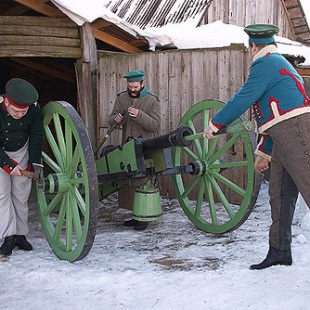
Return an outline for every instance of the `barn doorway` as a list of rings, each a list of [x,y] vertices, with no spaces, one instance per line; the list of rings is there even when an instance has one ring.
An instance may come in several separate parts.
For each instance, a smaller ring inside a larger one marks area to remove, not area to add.
[[[0,94],[5,94],[5,85],[8,80],[12,78],[22,78],[33,84],[39,93],[39,102],[42,107],[50,101],[56,101],[60,100],[69,102],[77,110],[77,88],[75,74],[75,59],[63,58],[40,58],[30,57],[26,58],[20,57],[2,57],[0,60],[0,68],[1,72],[0,79]]]

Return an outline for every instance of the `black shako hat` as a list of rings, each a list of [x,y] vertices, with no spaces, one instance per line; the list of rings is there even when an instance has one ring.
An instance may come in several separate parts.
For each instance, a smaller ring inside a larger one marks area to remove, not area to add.
[[[31,105],[37,102],[38,98],[38,93],[37,91],[32,84],[20,78],[14,78],[10,80],[6,84],[5,88],[6,94],[8,98],[10,104],[20,109],[25,109],[29,107]]]

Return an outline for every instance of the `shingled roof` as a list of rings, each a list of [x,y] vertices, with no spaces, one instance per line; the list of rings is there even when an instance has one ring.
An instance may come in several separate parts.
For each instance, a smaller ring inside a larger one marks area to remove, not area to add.
[[[190,18],[195,18],[198,24],[200,22],[213,0],[155,0],[151,1],[147,0],[109,0],[104,6],[119,17],[130,24],[139,27],[141,30],[149,27],[160,27],[169,23],[177,23],[184,22]]]
[[[299,0],[282,0],[283,4],[286,9],[289,20],[295,36],[295,41],[297,41],[306,45],[310,46],[310,32],[309,27],[305,13]]]

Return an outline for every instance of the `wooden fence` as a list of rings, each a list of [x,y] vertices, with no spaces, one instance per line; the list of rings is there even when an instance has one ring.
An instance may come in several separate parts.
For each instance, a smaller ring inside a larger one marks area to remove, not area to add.
[[[117,93],[126,89],[126,80],[122,76],[129,71],[136,69],[144,69],[146,74],[145,79],[147,88],[159,96],[161,103],[161,125],[160,134],[165,134],[177,127],[182,117],[194,104],[207,99],[217,99],[225,102],[237,91],[244,82],[248,72],[249,65],[248,56],[243,45],[234,45],[229,47],[208,49],[180,50],[164,51],[131,55],[127,54],[99,53],[99,102],[100,102],[98,119],[99,123],[100,136],[102,139],[108,128],[108,117],[113,107]],[[160,182],[162,194],[173,196],[173,188],[170,177],[165,177]],[[115,130],[106,144],[119,144],[121,135],[120,130]]]

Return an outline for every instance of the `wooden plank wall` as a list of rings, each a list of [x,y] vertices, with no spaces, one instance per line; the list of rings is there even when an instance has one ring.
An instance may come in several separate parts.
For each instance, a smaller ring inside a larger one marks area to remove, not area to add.
[[[126,89],[126,79],[121,77],[129,71],[136,69],[143,69],[146,73],[145,79],[148,89],[158,95],[161,101],[161,134],[165,134],[177,127],[182,117],[194,104],[207,99],[217,99],[225,102],[237,91],[244,82],[248,72],[248,56],[244,49],[243,45],[237,45],[228,48],[181,50],[165,51],[131,55],[127,54],[117,54],[99,53],[99,113],[98,117],[100,134],[100,139],[103,138],[108,128],[108,117],[114,105],[116,94]],[[162,195],[173,195],[173,188],[170,177],[166,177],[160,181]],[[120,130],[116,130],[105,144],[120,144]]]
[[[82,54],[80,43],[79,30],[77,25],[68,18],[53,18],[45,17],[23,16],[1,16],[0,21],[0,57],[52,57],[75,58],[80,58]]]
[[[289,21],[287,17],[286,10],[282,2],[278,0],[227,0],[217,0],[212,2],[201,24],[206,24],[220,20],[226,23],[244,27],[250,24],[259,23],[271,23],[279,26],[280,30],[278,35],[294,40],[295,38],[293,33],[292,33]]]

